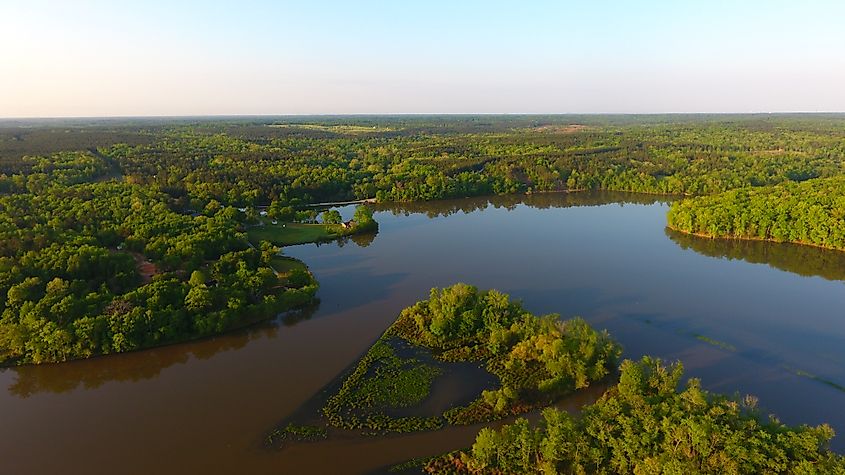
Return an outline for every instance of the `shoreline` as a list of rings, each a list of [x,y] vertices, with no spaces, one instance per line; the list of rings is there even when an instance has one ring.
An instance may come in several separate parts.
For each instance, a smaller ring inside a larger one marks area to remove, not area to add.
[[[778,244],[786,244],[810,247],[839,252],[845,252],[845,249],[821,245],[813,243],[798,241],[779,241],[774,239],[753,237],[737,236],[719,236],[693,232],[680,229],[667,223],[665,228],[680,233],[701,238],[713,240],[746,241],[766,242]]]
[[[319,288],[319,282],[312,276],[312,285],[316,284],[317,288],[307,302],[282,309],[268,316],[253,316],[235,324],[231,327],[219,332],[166,342],[119,352],[97,354],[82,358],[74,358],[63,361],[51,361],[39,363],[27,363],[15,364],[16,358],[0,363],[0,370],[36,366],[52,366],[97,359],[120,355],[140,352],[165,347],[207,340],[222,336],[267,322],[284,319],[289,313],[304,310],[319,304],[320,300],[316,293]],[[310,270],[305,262],[288,256],[284,257],[295,260],[304,265],[310,275]],[[279,273],[271,266],[270,268],[278,275]]]
[[[309,208],[325,207],[342,206],[350,205],[355,204],[372,204],[377,202],[376,198],[364,198],[366,199],[351,200],[347,201],[329,202],[313,203],[304,205],[304,207]]]
[[[272,316],[251,318],[221,332],[153,345],[120,352],[98,354],[83,358],[75,358],[62,361],[57,361],[38,363],[26,363],[18,364],[0,363],[0,371],[11,369],[28,367],[55,366],[90,360],[100,359],[127,354],[136,353],[155,349],[208,340],[220,337],[238,331],[244,330],[263,323],[285,318],[288,313],[303,310],[320,303],[319,297],[313,296],[309,302],[282,310]]]

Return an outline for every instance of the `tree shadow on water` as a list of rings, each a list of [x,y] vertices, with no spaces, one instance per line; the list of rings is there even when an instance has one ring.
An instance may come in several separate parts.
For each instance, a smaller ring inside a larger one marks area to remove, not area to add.
[[[776,269],[807,277],[821,277],[828,280],[839,281],[845,280],[845,252],[797,244],[733,239],[714,239],[695,236],[683,233],[666,228],[665,232],[668,238],[684,250],[688,249],[705,256],[730,260],[739,260],[754,264],[765,264]]]
[[[319,309],[319,301],[310,306],[281,314],[277,318],[208,338],[125,353],[99,356],[89,359],[42,365],[30,365],[0,369],[0,374],[7,372],[14,373],[14,378],[7,388],[8,392],[16,397],[25,398],[41,393],[63,393],[79,389],[96,389],[110,382],[135,382],[157,378],[163,370],[176,365],[187,364],[193,359],[207,360],[220,353],[244,348],[251,340],[276,338],[280,326],[291,326],[308,319]]]

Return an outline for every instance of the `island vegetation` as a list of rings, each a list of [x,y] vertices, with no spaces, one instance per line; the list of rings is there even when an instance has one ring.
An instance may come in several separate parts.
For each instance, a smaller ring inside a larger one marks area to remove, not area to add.
[[[678,391],[683,372],[681,363],[666,365],[658,359],[646,357],[637,362],[626,360],[621,364],[619,383],[608,391],[595,403],[587,406],[576,416],[554,408],[546,408],[536,428],[523,418],[498,430],[486,428],[481,430],[471,448],[414,464],[427,473],[464,474],[666,474],[845,474],[845,458],[830,451],[827,445],[835,432],[828,426],[788,426],[759,410],[754,397],[737,398],[714,394],[702,389],[699,379],[688,379],[684,390]]]
[[[460,283],[443,289],[432,289],[429,298],[403,310],[395,321],[352,368],[322,406],[323,423],[334,428],[363,431],[367,433],[406,432],[437,429],[446,424],[468,424],[495,420],[552,404],[562,397],[606,378],[615,366],[622,349],[606,333],[596,331],[580,318],[561,321],[558,315],[535,316],[504,294],[494,290],[481,291],[470,285]],[[493,376],[491,385],[481,386],[467,405],[453,405],[441,413],[411,415],[407,409],[416,407],[428,397],[439,376],[461,362],[471,363]],[[286,428],[303,426],[287,422],[271,435],[272,442],[288,442],[298,434]]]

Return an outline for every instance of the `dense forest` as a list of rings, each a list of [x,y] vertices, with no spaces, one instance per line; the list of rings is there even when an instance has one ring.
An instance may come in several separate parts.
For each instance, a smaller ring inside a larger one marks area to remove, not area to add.
[[[277,251],[271,244],[249,243],[244,234],[263,212],[276,221],[313,221],[317,215],[313,203],[364,198],[390,203],[500,194],[593,189],[708,196],[675,204],[669,216],[671,226],[688,232],[800,242],[841,249],[845,244],[841,187],[845,154],[845,116],[822,115],[678,116],[443,116],[327,117],[153,120],[149,119],[13,121],[0,122],[0,235],[0,359],[9,362],[48,362],[128,350],[222,331],[312,299],[316,283],[297,277],[295,286],[274,271],[271,262]]]
[[[683,391],[677,391],[684,371],[680,364],[664,365],[661,361],[646,357],[638,362],[627,360],[621,365],[619,383],[604,394],[596,403],[586,406],[577,417],[552,407],[544,410],[542,422],[533,428],[525,418],[497,430],[486,428],[479,433],[471,449],[436,458],[426,463],[424,469],[427,473],[480,474],[737,474],[845,474],[845,459],[826,448],[834,431],[827,425],[790,427],[770,415],[767,421],[757,408],[755,398],[736,399],[704,391],[698,379],[689,379]]]
[[[680,231],[712,237],[754,239],[799,243],[841,250],[845,250],[845,175],[831,178],[809,180],[801,183],[790,182],[770,187],[744,188],[713,195],[689,199],[674,203],[668,214],[669,226]]]
[[[271,269],[270,262],[279,250],[266,244],[259,249],[250,247],[240,229],[244,214],[234,208],[211,203],[200,213],[179,212],[170,196],[158,190],[111,179],[99,180],[113,171],[107,161],[90,153],[63,153],[35,160],[29,172],[6,177],[16,192],[0,195],[0,292],[6,297],[0,304],[0,361],[23,363],[53,362],[130,350],[218,333],[311,301],[317,286],[309,280],[293,287]]]

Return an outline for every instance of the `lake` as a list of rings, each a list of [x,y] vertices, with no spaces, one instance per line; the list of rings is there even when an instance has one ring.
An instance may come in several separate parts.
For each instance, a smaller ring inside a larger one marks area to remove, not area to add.
[[[375,216],[381,227],[377,236],[358,236],[341,243],[287,247],[284,252],[307,263],[320,282],[320,304],[313,309],[216,338],[133,353],[62,364],[0,369],[0,473],[365,473],[417,456],[430,455],[470,445],[479,427],[452,428],[437,432],[379,438],[352,438],[297,445],[279,451],[266,448],[262,442],[271,429],[302,406],[360,356],[404,307],[426,297],[429,289],[462,281],[484,288],[496,288],[522,300],[530,312],[582,316],[597,328],[606,328],[624,347],[624,357],[637,358],[645,354],[683,362],[688,376],[701,378],[707,390],[759,396],[761,406],[790,424],[828,422],[843,435],[834,439],[834,448],[845,452],[845,276],[845,253],[774,243],[705,240],[665,230],[665,198],[615,193],[580,193],[482,198],[379,207]],[[597,396],[596,390],[571,397],[562,404],[573,410]]]

